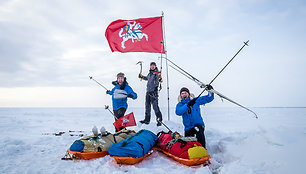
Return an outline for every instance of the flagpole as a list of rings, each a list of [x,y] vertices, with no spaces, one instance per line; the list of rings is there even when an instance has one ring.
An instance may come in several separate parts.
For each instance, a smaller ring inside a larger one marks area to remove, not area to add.
[[[162,65],[163,59],[162,61],[163,54],[162,56],[163,52],[163,41],[159,42],[161,43],[161,60],[160,73],[160,77],[162,77]],[[163,82],[160,82],[159,85],[159,92],[162,88],[162,84],[161,83]]]
[[[165,55],[166,62],[167,78],[167,100],[168,104],[167,102],[168,106],[167,104],[168,108],[168,122],[170,119],[170,109],[169,104],[170,106],[169,99],[170,101],[169,94],[169,82],[168,67],[168,61],[167,57],[166,42],[165,32],[164,17],[164,13],[162,10],[162,19],[163,35],[163,40]]]

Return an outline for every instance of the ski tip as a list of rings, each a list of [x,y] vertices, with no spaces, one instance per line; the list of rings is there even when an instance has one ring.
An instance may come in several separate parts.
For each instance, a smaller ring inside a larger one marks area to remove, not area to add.
[[[243,43],[248,46],[250,46],[248,44],[249,40],[248,39],[247,41]]]
[[[254,113],[256,119],[258,119],[258,118],[257,114]]]
[[[92,79],[92,76],[89,76],[90,79]]]

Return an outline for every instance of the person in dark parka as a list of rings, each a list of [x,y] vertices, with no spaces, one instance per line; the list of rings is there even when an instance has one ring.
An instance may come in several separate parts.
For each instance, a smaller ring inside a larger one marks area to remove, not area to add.
[[[150,64],[150,68],[149,72],[147,76],[143,76],[142,74],[139,74],[139,78],[148,81],[147,84],[146,92],[145,105],[145,119],[140,121],[140,123],[148,124],[150,123],[151,115],[151,103],[156,116],[157,122],[157,126],[161,126],[161,123],[158,121],[162,121],[162,114],[159,108],[158,103],[158,89],[159,83],[163,82],[162,81],[161,74],[157,67],[155,62],[151,62]]]

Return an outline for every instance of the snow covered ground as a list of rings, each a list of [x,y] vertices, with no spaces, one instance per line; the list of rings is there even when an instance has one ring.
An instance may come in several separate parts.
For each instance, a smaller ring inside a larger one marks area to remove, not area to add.
[[[87,134],[91,134],[91,128],[95,125],[99,128],[103,125],[109,132],[114,132],[113,124],[113,118],[108,111],[101,108],[0,108],[0,131],[2,135],[0,142],[0,173],[116,173],[184,173],[227,173],[296,173],[305,173],[306,169],[306,108],[253,108],[260,118],[256,120],[252,114],[240,108],[222,108],[204,107],[202,112],[206,126],[206,134],[208,149],[212,158],[210,166],[187,167],[176,162],[159,153],[155,152],[139,164],[131,166],[118,166],[110,156],[94,160],[77,162],[60,160],[64,155],[66,151],[77,137],[66,134],[59,136],[42,134],[73,130],[77,131],[82,130]],[[183,134],[183,129],[181,118],[176,116],[172,107],[171,112],[171,121],[167,121],[164,115],[165,122],[171,129]],[[128,128],[137,131],[141,129],[148,129],[156,133],[162,130],[167,130],[163,127],[156,127],[155,116],[149,125],[136,126]],[[144,112],[143,108],[129,108],[128,113],[133,111],[137,122],[143,118]]]

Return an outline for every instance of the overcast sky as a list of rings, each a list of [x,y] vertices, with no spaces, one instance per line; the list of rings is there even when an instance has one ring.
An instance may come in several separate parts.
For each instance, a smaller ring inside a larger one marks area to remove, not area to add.
[[[114,86],[110,83],[115,79],[117,72],[124,72],[130,85],[140,98],[135,101],[129,100],[129,107],[143,107],[146,83],[137,78],[139,71],[138,61],[144,61],[144,75],[148,72],[150,62],[155,60],[160,67],[159,54],[149,53],[112,53],[105,37],[105,29],[113,21],[119,19],[131,19],[160,16],[163,10],[165,14],[166,47],[168,54],[168,58],[205,83],[209,83],[212,79],[240,48],[244,41],[250,40],[249,47],[245,47],[235,59],[215,81],[212,85],[217,90],[232,99],[246,106],[256,107],[267,106],[306,106],[306,94],[305,90],[306,78],[306,33],[306,2],[301,0],[230,0],[226,1],[216,0],[175,0],[133,1],[53,0],[45,1],[37,0],[1,0],[0,8],[0,107],[101,107],[105,105],[111,105],[111,98],[105,94],[105,90],[90,80],[87,76],[92,76],[110,89]],[[189,88],[192,93],[198,94],[202,91],[196,84],[169,67],[170,97],[170,103],[173,108],[176,104],[180,88],[184,86]],[[164,83],[160,96],[160,106],[166,106],[166,83]],[[236,106],[217,98],[210,106]],[[164,66],[163,75],[165,80],[166,69]]]

